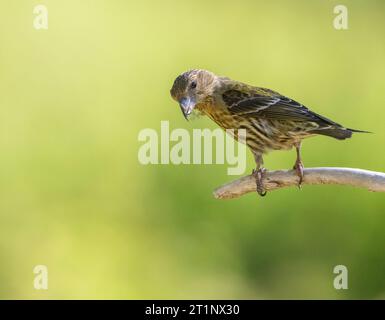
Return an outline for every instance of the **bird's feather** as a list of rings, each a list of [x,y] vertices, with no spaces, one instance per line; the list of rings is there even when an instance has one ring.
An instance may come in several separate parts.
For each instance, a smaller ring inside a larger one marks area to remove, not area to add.
[[[260,117],[270,119],[295,121],[296,122],[311,122],[315,123],[320,127],[341,127],[341,125],[313,112],[301,104],[291,99],[281,95],[271,90],[262,88],[253,88],[253,90],[237,90],[233,89],[223,92],[222,98],[231,113],[241,116],[254,117]]]

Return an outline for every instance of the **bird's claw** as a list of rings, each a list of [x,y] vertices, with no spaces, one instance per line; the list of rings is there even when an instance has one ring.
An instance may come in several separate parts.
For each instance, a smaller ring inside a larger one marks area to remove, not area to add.
[[[304,167],[302,161],[299,161],[297,160],[293,168],[296,172],[299,178],[298,187],[300,190],[301,188],[304,176]]]
[[[266,169],[264,168],[260,168],[258,169],[253,169],[252,174],[256,179],[256,190],[259,195],[263,197],[264,196],[267,194],[263,186],[263,180]]]

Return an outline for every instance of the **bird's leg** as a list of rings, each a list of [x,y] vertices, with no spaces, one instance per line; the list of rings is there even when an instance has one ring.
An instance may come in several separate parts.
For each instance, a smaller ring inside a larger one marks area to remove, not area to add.
[[[295,144],[296,152],[297,156],[296,161],[293,167],[293,169],[295,169],[299,178],[298,187],[301,188],[301,185],[303,181],[304,173],[304,167],[302,162],[300,153],[301,147],[301,142],[299,142]]]
[[[254,154],[254,156],[256,164],[256,169],[253,169],[252,174],[255,176],[256,180],[256,189],[257,193],[261,196],[265,196],[266,194],[266,192],[263,187],[263,177],[266,170],[263,166],[263,158],[261,154]]]

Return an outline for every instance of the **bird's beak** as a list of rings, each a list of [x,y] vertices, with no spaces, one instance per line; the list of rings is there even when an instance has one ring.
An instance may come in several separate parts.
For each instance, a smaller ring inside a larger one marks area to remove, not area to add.
[[[184,98],[180,99],[179,104],[182,112],[186,120],[188,120],[188,116],[190,115],[192,111],[195,106],[195,101],[189,97],[182,97]]]

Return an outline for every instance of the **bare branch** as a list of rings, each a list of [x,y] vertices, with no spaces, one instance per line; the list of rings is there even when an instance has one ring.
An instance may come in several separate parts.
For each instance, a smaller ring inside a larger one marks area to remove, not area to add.
[[[327,184],[348,185],[367,189],[374,192],[385,192],[385,173],[371,171],[367,170],[350,168],[321,167],[319,168],[306,168],[304,171],[304,179],[302,185],[314,185]],[[239,197],[247,193],[256,191],[256,181],[254,175],[249,175],[233,181],[218,188],[214,191],[214,197],[218,199],[230,199]],[[276,171],[266,171],[263,182],[265,190],[270,191],[291,186],[297,186],[298,182],[298,176],[294,170],[280,170]]]

